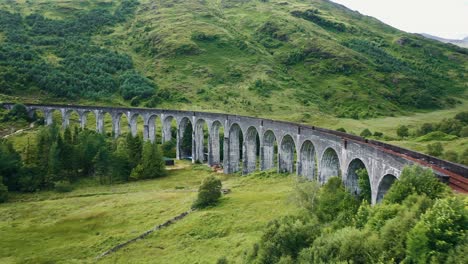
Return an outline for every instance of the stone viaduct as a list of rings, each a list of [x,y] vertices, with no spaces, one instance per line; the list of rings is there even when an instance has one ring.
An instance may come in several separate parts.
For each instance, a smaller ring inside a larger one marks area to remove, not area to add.
[[[190,158],[194,161],[206,162],[210,165],[222,165],[225,174],[240,172],[246,174],[259,170],[268,170],[273,169],[283,172],[295,173],[310,179],[315,179],[324,184],[331,176],[340,176],[348,188],[355,193],[359,193],[357,169],[366,169],[371,183],[372,203],[379,202],[394,181],[398,179],[404,166],[411,164],[418,164],[432,168],[436,176],[448,183],[454,189],[461,192],[468,192],[468,167],[450,162],[380,142],[336,131],[294,123],[252,117],[214,113],[156,109],[63,105],[49,105],[25,104],[31,116],[36,111],[42,111],[46,125],[52,125],[54,111],[61,113],[63,127],[70,125],[70,116],[76,112],[81,128],[86,126],[88,114],[94,114],[96,121],[96,132],[105,133],[105,115],[110,115],[112,122],[112,133],[116,138],[120,135],[122,115],[128,119],[128,131],[137,136],[137,121],[140,116],[143,120],[143,138],[152,142],[156,141],[156,119],[161,125],[161,143],[172,139],[171,127],[176,123],[177,159]],[[182,153],[182,141],[188,125],[192,128],[192,144],[191,153]],[[4,103],[3,107],[10,109],[15,105],[12,103]]]

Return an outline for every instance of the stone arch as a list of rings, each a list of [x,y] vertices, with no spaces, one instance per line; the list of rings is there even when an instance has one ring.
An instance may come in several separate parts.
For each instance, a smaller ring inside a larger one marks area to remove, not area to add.
[[[61,124],[59,123],[63,122],[63,117],[59,110],[57,109],[52,108],[48,109],[44,109],[44,117],[45,121],[44,121],[46,125]]]
[[[96,116],[94,112],[90,110],[85,110],[81,112],[79,112],[79,116],[80,128],[85,129],[89,129],[91,130],[95,128],[96,120]],[[91,115],[91,116],[88,115],[92,114]]]
[[[279,158],[279,170],[282,174],[284,172],[293,173],[294,171],[296,149],[294,139],[289,135],[285,135],[282,139],[280,147]]]
[[[262,170],[268,170],[274,168],[275,168],[276,159],[277,153],[277,139],[273,131],[272,130],[268,130],[264,133],[263,138],[263,146],[261,152],[261,158]]]
[[[188,117],[183,117],[180,121],[179,125],[178,134],[178,150],[179,156],[178,154],[179,159],[190,158],[193,162],[194,160],[194,153],[193,142],[194,138],[193,133],[193,127],[192,123]]]
[[[220,134],[223,132],[221,130],[223,129],[222,124],[220,121],[214,121],[211,126],[210,131],[209,142],[208,161],[210,165],[217,165],[221,164],[222,159],[222,155],[223,153],[221,148],[223,147],[224,136]]]
[[[316,156],[314,144],[309,140],[307,140],[303,142],[303,143],[300,150],[300,161],[298,164],[298,175],[304,176],[305,177],[311,180],[316,179],[316,172],[317,168],[316,161]]]
[[[240,170],[240,166],[242,157],[242,146],[243,134],[240,126],[236,123],[232,124],[229,130],[229,151],[228,149],[229,161],[228,168],[230,173],[236,172]]]
[[[195,160],[202,162],[206,162],[205,153],[208,151],[206,142],[207,143],[209,139],[207,138],[206,137],[205,131],[207,131],[207,122],[203,119],[199,119],[196,121],[194,134],[195,136]]]
[[[176,119],[172,116],[166,116],[162,121],[162,143],[170,141],[173,139],[172,127],[175,126],[175,128],[178,128],[178,124]]]
[[[329,147],[323,152],[320,164],[319,182],[323,184],[327,182],[330,177],[337,176],[341,176],[340,169],[340,162],[337,153],[333,148]]]
[[[159,118],[159,115],[155,114],[151,114],[153,115],[150,115],[145,123],[144,132],[144,138],[145,140],[149,140],[153,144],[156,140],[157,125],[156,123]]]
[[[61,113],[62,117],[62,127],[65,128],[69,127],[70,125],[70,123],[77,123],[79,118],[79,114],[76,110],[70,109],[62,109]]]
[[[129,126],[129,131],[133,137],[136,137],[138,135],[139,131],[144,131],[144,117],[139,113],[130,113],[129,116],[128,124]],[[139,123],[140,125],[140,130],[139,127]]]
[[[367,178],[368,183],[367,186],[371,187],[368,168],[362,160],[358,158],[355,158],[348,164],[347,169],[345,183],[346,188],[352,193],[357,196],[361,195],[362,190],[360,189],[359,182],[359,177],[356,170],[365,169],[368,175]],[[369,194],[370,194],[372,190],[367,190]]]
[[[377,195],[376,200],[377,203],[381,202],[385,195],[392,185],[397,179],[396,176],[395,176],[391,174],[386,174],[380,181],[378,187]]]
[[[252,126],[247,129],[247,130],[244,136],[245,136],[244,142],[245,150],[243,164],[244,162],[244,171],[243,169],[244,174],[247,174],[253,172],[257,169],[257,155],[258,141],[259,135],[257,129]]]

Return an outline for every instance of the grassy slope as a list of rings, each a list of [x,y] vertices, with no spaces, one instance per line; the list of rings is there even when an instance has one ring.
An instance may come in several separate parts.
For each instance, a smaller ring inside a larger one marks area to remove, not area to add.
[[[347,48],[344,44],[356,38],[376,43],[384,51],[398,60],[405,60],[415,67],[426,66],[454,80],[454,84],[446,87],[449,94],[455,95],[457,90],[466,90],[467,56],[458,52],[455,48],[396,30],[375,20],[326,1],[319,0],[309,1],[282,0],[260,1],[213,0],[199,1],[182,1],[166,0],[156,1],[142,0],[135,17],[112,28],[113,34],[102,33],[94,36],[94,43],[130,55],[139,71],[155,79],[161,90],[177,96],[175,100],[163,102],[160,107],[183,109],[219,111],[253,115],[263,115],[286,116],[292,113],[310,114],[317,112],[331,114],[365,116],[399,114],[416,110],[410,104],[402,105],[390,99],[399,92],[419,88],[416,84],[408,86],[410,76],[405,72],[385,73],[377,71],[378,64],[373,56]],[[79,10],[88,10],[108,1],[54,1],[21,1],[0,3],[0,8],[24,14],[39,13],[53,19],[66,19]],[[346,26],[348,30],[343,33],[291,15],[291,11],[303,11],[312,8],[319,9],[322,17]],[[288,56],[304,49],[310,49],[314,51],[298,62],[287,65],[281,62]],[[21,100],[62,102],[61,98],[51,98],[43,94],[28,93],[20,95]],[[266,81],[266,90],[272,90],[271,96],[263,96],[252,89],[258,79]],[[279,28],[271,34],[285,36],[286,40],[274,36],[266,37],[262,30],[268,23],[272,23]],[[96,103],[82,99],[80,103],[129,104],[116,96]],[[204,34],[215,39],[209,40],[194,39],[194,35]],[[406,45],[400,45],[395,42],[403,36],[411,41]],[[50,50],[46,55],[54,59],[54,50]],[[346,68],[352,69],[350,73],[338,72]],[[115,8],[115,2],[105,8]],[[409,44],[421,45],[415,48]]]
[[[0,263],[72,263],[93,262],[95,257],[105,250],[119,243],[129,239],[181,213],[189,208],[196,194],[196,190],[202,178],[210,173],[203,167],[194,167],[170,172],[167,178],[110,186],[88,186],[84,184],[71,193],[61,194],[50,192],[16,195],[12,198],[13,202],[0,205]],[[249,249],[259,237],[261,228],[270,220],[280,215],[294,213],[297,209],[286,201],[293,184],[293,178],[282,176],[270,178],[239,177],[233,176],[222,176],[224,186],[233,192],[223,198],[217,207],[192,213],[178,223],[103,259],[102,263],[180,263],[215,262],[219,257],[226,256],[230,259],[240,260],[245,249]]]

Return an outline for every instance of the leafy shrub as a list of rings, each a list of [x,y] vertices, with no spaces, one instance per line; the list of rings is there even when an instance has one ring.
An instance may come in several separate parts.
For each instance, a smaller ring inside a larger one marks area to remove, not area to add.
[[[265,97],[269,97],[273,91],[277,90],[280,88],[273,83],[273,82],[262,79],[257,79],[253,84],[249,86],[249,90],[250,90],[255,92],[261,96]]]
[[[295,11],[291,12],[292,15],[298,17],[308,20],[315,23],[320,26],[325,28],[342,32],[346,31],[347,29],[346,25],[340,22],[330,20],[320,15],[320,11],[316,9],[309,9],[305,11]]]
[[[427,147],[427,153],[432,156],[438,157],[442,155],[444,150],[442,144],[439,142],[435,142],[437,143],[428,144]]]
[[[383,133],[381,132],[377,132],[377,131],[373,133],[374,138],[375,137],[379,137],[377,138],[383,137]]]
[[[449,250],[464,242],[466,234],[466,228],[468,225],[468,211],[463,201],[464,198],[452,197],[438,200],[437,200],[432,208],[427,211],[413,229],[408,233],[407,246],[407,257],[406,261],[409,263],[445,263]]]
[[[409,130],[407,126],[402,125],[398,127],[396,133],[397,131],[397,135],[402,138],[410,136],[409,135]]]
[[[120,86],[119,88],[123,98],[127,100],[137,97],[141,99],[148,98],[153,95],[155,91],[155,87],[153,83],[148,79],[143,77],[139,74],[133,71],[126,71],[120,78]]]
[[[435,132],[431,132],[423,136],[418,137],[416,140],[417,142],[436,141],[449,141],[454,140],[458,138],[456,135],[449,135],[443,132],[439,131],[433,131]]]
[[[319,224],[316,219],[309,219],[301,217],[287,216],[279,219],[271,221],[266,228],[259,244],[254,245],[254,248],[249,257],[248,262],[251,263],[278,263],[281,259],[288,258],[295,259],[303,248],[310,246],[315,239],[320,233]]]
[[[15,104],[11,110],[1,119],[4,121],[16,121],[20,120],[31,121],[31,119],[28,114],[27,110],[25,106],[21,104]]]
[[[462,137],[468,137],[468,125],[464,126],[460,131],[460,132],[459,136]]]
[[[321,236],[316,239],[311,247],[300,252],[299,263],[377,263],[378,261],[381,250],[381,243],[376,233],[365,230],[361,230],[350,227],[346,227],[325,236]]]
[[[371,136],[372,136],[372,132],[368,129],[367,128],[363,130],[360,134],[360,136],[365,138]]]
[[[59,193],[63,193],[70,192],[73,190],[73,186],[67,181],[60,181],[56,183],[55,184],[55,191]]]
[[[452,162],[458,162],[458,154],[456,152],[452,151],[446,151],[444,154],[444,159],[448,160]]]
[[[405,167],[402,172],[399,180],[394,182],[389,190],[386,194],[384,198],[384,202],[389,203],[400,203],[412,194],[424,194],[433,199],[443,197],[447,191],[447,187],[437,179],[431,169],[425,169],[416,165],[414,166]]]
[[[346,133],[347,131],[343,128],[341,127],[335,130],[338,131]]]
[[[216,177],[211,175],[211,176],[206,177],[202,182],[199,188],[198,195],[197,199],[196,200],[192,206],[194,208],[203,208],[212,205],[216,204],[218,200],[221,196],[221,192],[222,184],[220,180]]]

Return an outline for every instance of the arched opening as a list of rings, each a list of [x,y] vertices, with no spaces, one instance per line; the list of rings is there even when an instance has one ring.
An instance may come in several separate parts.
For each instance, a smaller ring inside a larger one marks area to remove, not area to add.
[[[340,165],[338,156],[335,150],[331,148],[327,148],[322,156],[319,181],[323,184],[327,182],[330,177],[336,176],[340,177],[341,176],[340,169]]]
[[[293,138],[289,135],[285,135],[282,140],[280,149],[279,160],[279,172],[283,173],[287,172],[288,173],[292,173],[294,172],[296,151],[295,144]]]
[[[357,196],[370,202],[371,202],[371,186],[367,169],[365,165],[362,160],[356,158],[351,161],[348,167],[346,177],[345,184],[347,189],[352,193]]]
[[[193,127],[191,122],[188,117],[184,117],[181,121],[179,127],[179,159],[189,159],[194,160],[193,153],[193,137],[192,135],[193,131]]]
[[[156,142],[159,133],[158,132],[158,128],[161,127],[157,124],[158,116],[159,115],[153,115],[149,117],[147,123],[144,128],[144,139],[147,140],[148,140],[153,143]]]
[[[162,146],[161,144],[162,151],[164,156],[170,158],[179,158],[177,155],[177,141],[178,135],[177,137],[178,125],[176,119],[171,116],[169,116],[164,118],[164,120],[161,120],[161,138]]]
[[[316,159],[315,148],[313,144],[310,140],[306,140],[302,145],[300,152],[300,162],[298,168],[298,174],[307,178],[308,179],[312,180],[316,179],[316,172],[317,168],[316,163]]]
[[[46,125],[50,125],[54,124],[60,126],[62,123],[62,116],[61,112],[54,109],[49,109],[44,111],[44,115],[45,123]]]
[[[224,132],[223,129],[221,122],[217,121],[214,121],[211,127],[210,135],[209,139],[210,143],[209,147],[211,148],[209,151],[209,156],[208,160],[210,165],[212,166],[221,164],[223,159]]]
[[[397,179],[394,175],[390,174],[386,174],[382,179],[379,184],[376,200],[377,203],[381,202],[388,191],[392,185]]]
[[[66,124],[63,124],[64,123],[62,120],[62,124],[65,126],[63,127],[68,127],[72,130],[76,127],[80,127],[80,118],[79,113],[73,110],[68,110],[66,113]]]
[[[111,136],[113,133],[114,135],[114,125],[113,123],[114,119],[113,119],[111,114],[107,112],[103,112],[102,115],[102,124],[101,122],[98,118],[97,123],[97,131],[108,136]]]
[[[259,146],[259,136],[256,128],[254,127],[249,127],[247,130],[244,143],[245,147],[244,168],[243,172],[246,174],[253,172],[257,169],[257,158]]]
[[[276,137],[273,131],[269,130],[264,133],[263,140],[262,161],[262,170],[267,170],[271,169],[276,168],[277,158],[277,154],[278,150]]]
[[[28,111],[28,116],[31,118],[32,122],[35,122],[35,125],[41,125],[45,124],[45,118],[44,111],[37,109],[32,109]]]
[[[93,131],[96,130],[96,117],[93,111],[85,111],[81,113],[80,122],[80,128],[84,129],[93,130]]]
[[[144,129],[144,121],[143,117],[139,114],[138,113],[134,113],[134,114],[130,116],[129,121],[129,131],[132,135],[134,137],[143,135]]]
[[[241,129],[239,125],[238,124],[234,124],[230,126],[229,135],[229,163],[228,167],[229,169],[229,173],[233,173],[239,171],[240,169],[241,162],[242,158],[242,148],[243,134]]]
[[[203,163],[204,162],[208,159],[207,155],[204,154],[208,152],[208,129],[207,124],[204,119],[200,119],[196,121],[195,130],[195,144],[196,148],[195,153],[195,160]]]
[[[170,116],[166,116],[162,122],[162,143],[168,142],[175,138],[173,131],[176,131],[177,129],[177,123],[174,117]]]

